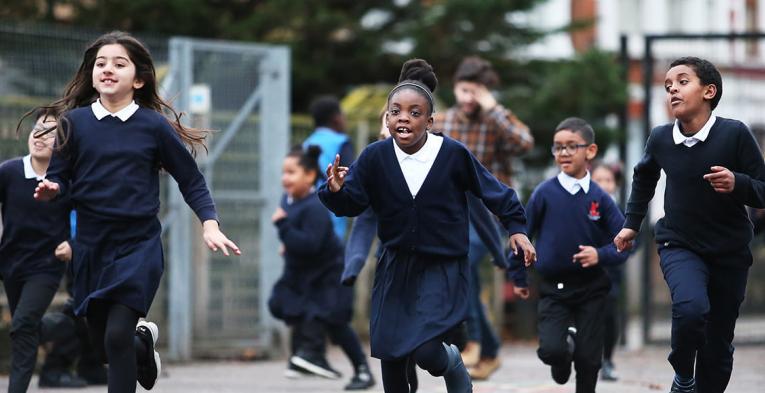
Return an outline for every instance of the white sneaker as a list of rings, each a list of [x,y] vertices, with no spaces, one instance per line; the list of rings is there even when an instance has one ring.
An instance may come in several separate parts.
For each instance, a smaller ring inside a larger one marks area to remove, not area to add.
[[[147,348],[149,355],[147,359],[137,359],[137,380],[142,387],[147,390],[151,390],[154,386],[158,377],[161,373],[161,361],[158,353],[155,348],[159,335],[158,327],[155,323],[146,321],[140,321],[136,327],[136,335],[143,341]]]

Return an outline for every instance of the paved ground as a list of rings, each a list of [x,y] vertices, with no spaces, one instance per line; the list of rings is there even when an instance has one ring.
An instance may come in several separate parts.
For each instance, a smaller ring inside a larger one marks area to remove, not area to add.
[[[341,391],[346,381],[332,381],[314,378],[298,380],[288,380],[283,377],[284,361],[260,361],[256,362],[225,362],[166,365],[167,374],[159,380],[153,392],[181,393],[282,392],[328,393]],[[511,345],[502,349],[503,366],[491,381],[475,383],[474,393],[510,392],[515,393],[555,393],[574,392],[574,386],[572,382],[564,386],[555,385],[549,377],[549,371],[536,357],[533,346]],[[617,383],[598,383],[598,393],[667,392],[672,373],[666,359],[666,347],[653,347],[638,351],[617,353],[616,360],[618,370],[623,378]],[[726,392],[739,393],[760,393],[765,385],[765,346],[737,348],[733,378]],[[445,393],[442,381],[431,377],[420,370],[421,393]],[[341,353],[332,351],[331,360],[345,375],[349,375],[350,369]],[[32,387],[29,392],[107,392],[104,387],[79,390],[43,390]],[[378,379],[378,384],[371,392],[383,392],[379,380],[379,362],[373,361],[372,365]],[[0,392],[7,389],[7,377],[0,377]]]

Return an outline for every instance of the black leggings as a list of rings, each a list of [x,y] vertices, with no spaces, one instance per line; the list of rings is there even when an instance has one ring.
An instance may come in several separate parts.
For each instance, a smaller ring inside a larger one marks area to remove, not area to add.
[[[448,356],[444,347],[442,338],[439,337],[428,341],[421,345],[409,356],[401,359],[393,360],[385,360],[381,361],[382,375],[384,391],[387,393],[410,393],[410,388],[409,377],[412,367],[408,362],[413,362],[421,368],[427,371],[434,376],[441,376],[445,372],[448,365]]]
[[[108,393],[134,393],[136,389],[136,381],[137,369],[136,358],[145,360],[148,350],[145,345],[135,334],[135,329],[140,315],[131,308],[117,303],[102,301],[92,301],[89,306],[87,317],[90,336],[96,350],[109,365],[108,370]]]

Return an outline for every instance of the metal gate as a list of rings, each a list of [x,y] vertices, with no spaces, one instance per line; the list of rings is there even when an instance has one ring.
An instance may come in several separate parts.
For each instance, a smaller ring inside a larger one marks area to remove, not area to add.
[[[278,253],[278,240],[270,218],[278,203],[281,192],[280,181],[281,163],[289,144],[289,49],[283,47],[180,38],[171,38],[169,48],[169,72],[163,84],[164,96],[173,101],[175,108],[190,115],[184,121],[189,125],[217,130],[208,141],[209,152],[197,158],[216,202],[222,230],[243,250],[240,257],[226,257],[219,253],[212,255],[201,242],[201,226],[183,200],[174,181],[167,188],[169,209],[163,223],[167,231],[168,256],[166,270],[167,289],[166,296],[169,357],[183,361],[194,355],[222,355],[232,351],[240,353],[244,350],[267,351],[272,347],[272,338],[276,326],[267,309],[267,296],[281,269],[281,258]]]

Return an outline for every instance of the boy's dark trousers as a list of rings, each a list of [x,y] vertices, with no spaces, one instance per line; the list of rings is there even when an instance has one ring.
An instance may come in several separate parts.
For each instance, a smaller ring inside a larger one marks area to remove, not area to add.
[[[738,255],[725,255],[725,261],[715,258],[705,258],[685,248],[659,246],[662,271],[671,293],[672,305],[672,319],[671,352],[668,359],[677,374],[684,377],[694,377],[694,361],[697,387],[699,393],[723,393],[729,381],[732,370],[734,349],[732,345],[736,320],[745,294],[748,269],[752,257],[748,249],[743,251]]]
[[[606,300],[611,284],[607,275],[601,267],[596,266],[575,274],[571,274],[557,278],[543,277],[540,283],[540,300],[538,306],[538,315],[539,347],[537,354],[542,361],[550,366],[569,367],[573,360],[576,373],[576,393],[594,393],[602,358],[605,327],[605,312]],[[574,353],[570,354],[567,339],[569,326],[574,326],[577,330]]]

